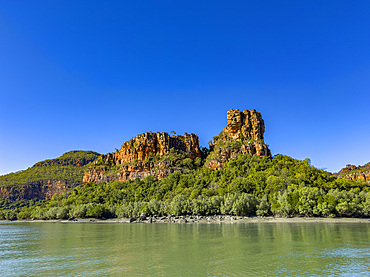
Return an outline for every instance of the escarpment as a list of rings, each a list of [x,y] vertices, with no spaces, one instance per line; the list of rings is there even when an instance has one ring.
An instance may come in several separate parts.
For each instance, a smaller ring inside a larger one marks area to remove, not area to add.
[[[14,201],[19,200],[45,199],[51,199],[53,195],[57,193],[59,194],[63,194],[74,188],[77,184],[69,184],[64,181],[58,180],[42,180],[38,181],[35,181],[22,186],[16,186],[0,187],[0,198],[2,198]]]
[[[185,133],[183,136],[171,136],[167,133],[163,132],[154,133],[150,131],[145,133],[141,134],[123,144],[120,150],[115,153],[107,155],[107,158],[113,160],[116,165],[131,162],[135,160],[140,161],[146,161],[151,156],[163,156],[169,153],[171,148],[182,151],[190,158],[201,157],[201,152],[199,146],[199,140],[197,135]]]
[[[100,182],[123,181],[132,180],[137,178],[142,179],[149,176],[152,176],[157,179],[161,179],[166,177],[171,173],[178,171],[185,172],[187,159],[193,160],[202,156],[202,153],[199,147],[199,140],[197,135],[193,134],[187,134],[176,136],[171,136],[167,133],[163,132],[146,132],[124,143],[118,151],[100,156],[85,173],[83,180],[84,183],[93,182],[100,183]]]
[[[368,163],[362,166],[357,166],[349,164],[344,168],[340,170],[337,174],[338,175],[347,179],[353,180],[356,181],[365,181],[370,183],[370,163]]]
[[[154,179],[162,179],[175,172],[185,173],[191,170],[204,166],[214,170],[221,169],[232,159],[241,154],[245,154],[261,156],[271,156],[270,151],[264,141],[265,126],[261,114],[255,110],[248,111],[232,110],[227,111],[227,125],[219,135],[213,138],[210,144],[209,155],[205,161],[199,145],[198,135],[185,133],[181,135],[170,135],[164,132],[147,132],[139,135],[123,144],[120,149],[115,152],[103,155],[90,151],[71,151],[58,158],[39,162],[32,167],[24,171],[0,176],[0,198],[16,200],[29,199],[49,199],[56,193],[62,194],[83,183],[106,183],[114,181],[126,181],[138,178],[143,179],[151,175]]]
[[[240,154],[245,154],[261,156],[271,156],[270,150],[264,142],[265,125],[260,112],[253,110],[247,110],[241,111],[237,109],[235,110],[232,109],[227,112],[227,125],[219,135],[213,138],[212,142],[210,142],[210,149],[211,153],[207,159],[205,166],[214,170],[221,169],[233,158]]]

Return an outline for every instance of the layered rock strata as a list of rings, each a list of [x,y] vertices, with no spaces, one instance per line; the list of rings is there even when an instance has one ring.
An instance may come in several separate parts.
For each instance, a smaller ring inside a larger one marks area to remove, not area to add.
[[[232,109],[227,112],[227,125],[218,136],[214,137],[210,145],[211,154],[207,160],[205,166],[214,170],[221,169],[232,159],[236,157],[240,154],[245,154],[261,156],[271,156],[270,150],[264,142],[265,125],[260,112],[253,110],[247,110],[241,111],[237,109],[235,110]]]
[[[77,185],[75,184],[67,184],[66,182],[57,180],[42,180],[20,187],[0,187],[0,198],[6,199],[14,201],[19,200],[46,199],[51,199],[53,195],[57,193],[59,194],[63,194],[71,189]]]
[[[171,148],[184,152],[190,158],[201,157],[201,152],[199,146],[199,140],[197,135],[193,134],[187,134],[171,137],[168,133],[162,132],[155,133],[151,132],[147,132],[142,134],[141,134],[123,144],[120,150],[114,153],[110,154],[103,158],[112,160],[117,165],[134,161],[134,160],[141,161],[145,161],[151,156],[163,156],[169,153]]]
[[[338,174],[339,175],[345,178],[356,181],[365,181],[370,183],[370,163],[368,163],[362,166],[357,166],[349,164],[344,168],[339,171]]]
[[[348,174],[343,177],[345,178],[356,181],[365,181],[370,183],[370,171],[366,171],[368,172],[357,172]]]
[[[123,181],[132,180],[137,178],[142,179],[149,176],[153,176],[157,179],[161,179],[166,177],[171,173],[178,171],[184,172],[184,169],[177,167],[179,161],[175,158],[169,156],[180,153],[185,158],[196,159],[194,158],[203,156],[199,147],[199,140],[197,135],[193,134],[187,134],[176,136],[171,136],[167,133],[163,132],[154,133],[148,132],[139,135],[123,144],[119,150],[114,153],[109,153],[98,158],[89,169],[85,171],[83,183],[93,182],[100,183],[100,182]]]

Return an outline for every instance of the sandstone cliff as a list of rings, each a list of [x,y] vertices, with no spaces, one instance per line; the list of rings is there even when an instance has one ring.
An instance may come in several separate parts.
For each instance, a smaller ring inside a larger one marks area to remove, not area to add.
[[[264,141],[265,124],[259,111],[253,110],[247,110],[241,111],[237,109],[235,110],[232,109],[227,112],[227,125],[219,135],[213,138],[212,142],[210,144],[211,153],[208,158],[205,166],[214,170],[223,168],[230,160],[240,154],[245,154],[261,156],[271,156],[270,151]]]
[[[151,175],[156,179],[162,179],[175,172],[185,172],[193,168],[202,166],[202,153],[199,146],[198,136],[194,134],[188,134],[172,136],[164,132],[148,132],[139,135],[123,144],[116,152],[103,155],[90,151],[71,151],[56,159],[48,160],[37,163],[33,167],[21,172],[0,176],[0,198],[4,198],[17,200],[38,198],[43,199],[51,198],[54,193],[64,193],[79,184],[91,182],[99,183],[104,182],[133,180],[137,178],[142,179]],[[255,110],[240,111],[231,109],[227,113],[227,124],[223,131],[210,142],[210,154],[207,159],[205,166],[212,169],[221,169],[233,158],[240,154],[245,154],[261,156],[271,156],[270,151],[264,141],[265,126],[261,114]]]
[[[184,172],[184,168],[180,166],[184,159],[194,159],[202,156],[197,135],[185,133],[183,136],[171,136],[167,133],[163,132],[154,133],[148,132],[139,135],[123,144],[119,150],[114,153],[110,153],[99,157],[87,171],[86,169],[83,179],[83,183],[93,182],[100,183],[100,182],[123,181],[132,180],[137,178],[142,179],[149,176],[152,176],[157,179],[161,179],[166,177],[171,173],[178,171]]]
[[[13,187],[15,186],[7,187],[0,187],[0,198],[11,200],[13,201],[18,200],[44,199],[50,199],[55,193],[62,194],[70,190],[78,184],[67,184],[66,182],[58,180],[40,180],[23,186]]]
[[[370,182],[370,163],[368,163],[362,166],[349,165],[351,164],[346,165],[346,167],[340,170],[337,175],[341,176],[348,179],[356,181],[363,181]]]

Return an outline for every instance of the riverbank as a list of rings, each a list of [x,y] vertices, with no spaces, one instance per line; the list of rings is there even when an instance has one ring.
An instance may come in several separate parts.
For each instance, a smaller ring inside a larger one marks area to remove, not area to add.
[[[194,223],[198,224],[225,223],[231,224],[236,223],[315,223],[319,222],[326,223],[370,223],[370,218],[331,218],[309,217],[293,217],[289,218],[281,217],[253,217],[231,216],[223,216],[220,215],[216,216],[173,216],[151,217],[127,218],[102,219],[92,218],[73,218],[66,220],[18,220],[14,221],[2,220],[0,222],[5,223],[39,222],[82,223],[150,223],[164,223],[185,224]]]

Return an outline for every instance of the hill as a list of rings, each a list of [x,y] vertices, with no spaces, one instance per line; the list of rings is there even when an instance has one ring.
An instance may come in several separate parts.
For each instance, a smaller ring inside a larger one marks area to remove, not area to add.
[[[227,126],[211,141],[209,149],[200,149],[197,135],[186,133],[182,136],[172,136],[166,133],[144,133],[126,142],[116,152],[102,155],[88,165],[71,165],[64,161],[46,161],[36,164],[33,169],[74,166],[85,170],[83,181],[65,193],[58,191],[46,202],[0,211],[0,218],[15,219],[37,218],[42,219],[65,219],[71,217],[136,217],[176,215],[252,215],[264,216],[268,215],[283,216],[370,216],[370,185],[366,182],[352,180],[315,168],[308,159],[302,161],[283,155],[272,156],[264,139],[265,126],[261,114],[254,110],[248,111],[230,110],[227,115]]]
[[[0,176],[0,198],[12,200],[49,199],[56,193],[63,193],[78,185],[82,184],[83,174],[85,169],[88,164],[96,159],[99,155],[98,153],[91,151],[70,151],[55,159],[52,159],[39,162],[30,168],[16,173],[12,173]]]

